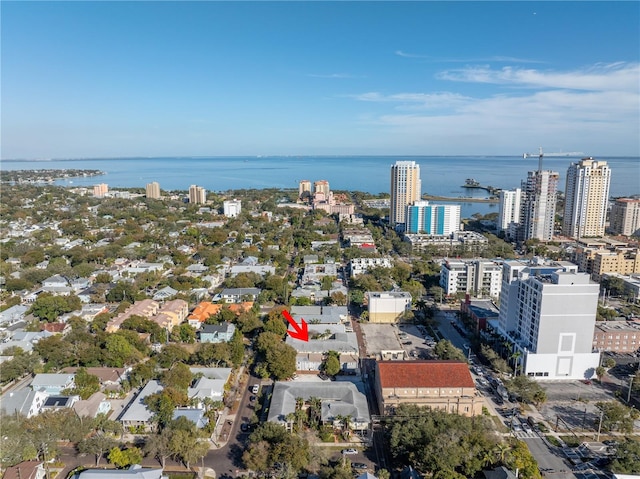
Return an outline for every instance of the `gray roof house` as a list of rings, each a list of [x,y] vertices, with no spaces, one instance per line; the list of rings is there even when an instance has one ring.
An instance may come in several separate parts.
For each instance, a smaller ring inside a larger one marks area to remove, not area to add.
[[[12,325],[18,322],[23,320],[26,313],[29,307],[24,305],[15,305],[1,312],[0,313],[0,328],[4,328]]]
[[[214,296],[213,300],[215,301],[224,300],[228,303],[239,303],[245,300],[243,298],[248,298],[251,300],[255,300],[259,295],[261,290],[258,288],[229,288],[221,290],[222,292]]]
[[[275,382],[268,417],[268,421],[287,424],[287,415],[295,411],[297,398],[301,398],[307,401],[311,398],[318,398],[321,402],[321,419],[324,424],[338,423],[341,417],[350,417],[350,428],[356,430],[366,430],[371,422],[366,396],[358,390],[355,384],[347,381],[327,382],[299,382]]]
[[[27,389],[23,389],[5,394],[0,402],[0,409],[7,414],[13,414],[18,413],[28,418],[38,414],[40,411],[47,397],[46,393],[42,391],[35,391]]]
[[[153,412],[149,410],[143,401],[148,396],[163,390],[163,386],[157,380],[150,380],[135,398],[134,397],[127,407],[118,418],[124,428],[131,427],[141,426],[148,430],[152,427]]]
[[[218,325],[204,324],[199,331],[200,341],[203,343],[216,343],[227,342],[231,340],[236,329],[234,324],[225,322]]]
[[[74,382],[75,374],[71,373],[43,373],[39,374],[36,374],[30,385],[31,389],[35,391],[43,391],[48,395],[59,395],[62,390],[72,388],[74,387]]]
[[[184,417],[195,424],[197,429],[202,429],[208,424],[208,420],[205,416],[205,409],[183,408],[176,408],[173,412],[173,417],[174,421],[180,417]]]
[[[343,324],[308,324],[309,336],[309,341],[303,341],[287,336],[286,343],[296,349],[296,368],[300,371],[319,371],[325,355],[328,351],[336,351],[340,356],[341,369],[348,371],[358,371],[359,357],[359,349],[356,334],[352,332],[346,332]]]
[[[168,476],[163,475],[163,469],[145,468],[139,465],[132,465],[129,469],[125,470],[117,469],[87,469],[75,474],[74,479],[120,479],[124,478],[139,479],[168,479]]]

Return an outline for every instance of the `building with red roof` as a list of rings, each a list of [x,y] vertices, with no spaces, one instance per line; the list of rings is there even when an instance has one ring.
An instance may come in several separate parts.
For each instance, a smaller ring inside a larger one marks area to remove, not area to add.
[[[376,365],[375,385],[379,408],[382,414],[393,414],[396,407],[402,404],[409,404],[445,410],[452,413],[456,413],[467,416],[473,416],[482,414],[483,398],[477,391],[466,362],[458,361],[424,360],[420,361],[379,361]]]

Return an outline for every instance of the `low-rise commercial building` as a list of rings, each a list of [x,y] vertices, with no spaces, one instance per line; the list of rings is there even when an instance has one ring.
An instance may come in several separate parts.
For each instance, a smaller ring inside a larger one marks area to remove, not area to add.
[[[368,306],[369,322],[376,323],[396,323],[404,313],[410,310],[411,306],[412,298],[410,293],[401,291],[395,291],[393,292],[368,292]]]

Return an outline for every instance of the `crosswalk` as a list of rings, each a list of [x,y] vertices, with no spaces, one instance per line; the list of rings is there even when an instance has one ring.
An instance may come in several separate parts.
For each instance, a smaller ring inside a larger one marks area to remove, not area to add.
[[[535,432],[531,431],[532,432],[520,431],[514,431],[513,433],[517,438],[522,439],[541,439],[539,435]]]

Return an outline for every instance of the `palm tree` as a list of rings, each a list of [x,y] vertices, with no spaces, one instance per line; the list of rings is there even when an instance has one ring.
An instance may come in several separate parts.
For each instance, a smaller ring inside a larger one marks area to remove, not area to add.
[[[509,455],[510,449],[511,449],[509,445],[504,442],[500,442],[502,443],[497,444],[493,452],[497,455],[495,456],[499,459],[500,463],[504,464]]]
[[[485,450],[482,455],[481,461],[483,465],[483,467],[488,467],[492,465],[495,461],[496,458],[494,452],[490,450]]]
[[[521,368],[520,361],[519,361],[522,355],[521,351],[515,351],[509,358],[514,360],[514,375],[518,375],[518,373]]]

